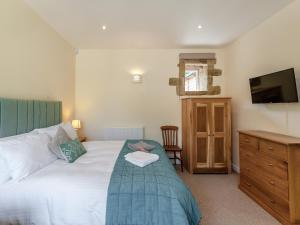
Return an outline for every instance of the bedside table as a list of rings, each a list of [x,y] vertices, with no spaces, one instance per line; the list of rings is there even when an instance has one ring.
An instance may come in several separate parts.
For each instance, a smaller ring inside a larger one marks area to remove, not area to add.
[[[80,142],[85,142],[87,138],[85,137],[80,137],[78,138]]]

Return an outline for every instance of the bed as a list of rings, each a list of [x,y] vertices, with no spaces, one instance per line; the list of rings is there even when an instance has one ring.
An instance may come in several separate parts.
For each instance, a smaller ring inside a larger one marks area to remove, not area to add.
[[[125,141],[101,141],[99,142],[88,142],[84,144],[88,152],[73,163],[70,164],[62,160],[58,160],[33,174],[23,181],[18,183],[8,182],[0,187],[0,224],[16,224],[57,225],[76,224],[104,225],[106,212],[106,199],[110,178],[115,162]]]
[[[16,224],[33,225],[137,225],[141,224],[148,225],[196,225],[200,222],[201,216],[196,202],[191,193],[176,174],[160,144],[153,141],[147,141],[157,147],[152,151],[160,156],[160,160],[143,168],[137,167],[124,160],[124,155],[131,151],[127,146],[128,142],[135,142],[135,140],[127,141],[94,141],[82,143],[88,152],[79,158],[74,163],[70,163],[59,159],[37,171],[19,182],[9,181],[0,186],[0,225]],[[37,128],[34,121],[41,127],[61,123],[61,103],[51,102],[51,107],[46,103],[35,103],[21,102],[26,110],[20,111],[19,102],[7,100],[3,102],[0,98],[0,135],[7,136],[28,132],[28,127],[31,123],[33,128]],[[12,125],[15,119],[9,111],[17,110],[17,122]],[[20,115],[26,120],[30,118],[29,122],[20,121]],[[2,119],[10,115],[4,124]],[[19,124],[23,125],[23,129],[16,128]]]

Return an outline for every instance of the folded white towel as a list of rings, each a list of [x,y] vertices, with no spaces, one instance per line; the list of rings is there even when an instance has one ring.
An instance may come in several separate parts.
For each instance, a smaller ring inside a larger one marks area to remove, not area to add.
[[[159,160],[159,156],[156,154],[149,153],[138,151],[130,153],[129,153],[125,155],[125,160],[131,163],[140,167],[143,167],[152,163],[158,160]]]

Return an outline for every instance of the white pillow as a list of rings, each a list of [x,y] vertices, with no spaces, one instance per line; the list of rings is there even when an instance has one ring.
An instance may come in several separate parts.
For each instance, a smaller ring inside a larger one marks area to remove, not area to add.
[[[0,156],[6,161],[9,171],[10,175],[13,180],[20,181],[34,172],[48,165],[57,159],[55,155],[51,153],[47,146],[51,139],[48,134],[32,134],[28,134],[23,136],[23,137],[0,142]]]
[[[44,128],[35,129],[33,132],[35,132],[39,134],[48,134],[52,139],[56,134],[57,131],[59,127],[60,126],[64,125],[62,123],[60,124]]]
[[[58,130],[59,126],[60,126],[65,130],[69,137],[73,140],[77,138],[78,138],[77,132],[73,127],[71,123],[72,122],[66,122],[68,123],[63,123],[49,127],[45,128],[35,129],[34,131],[40,134],[47,134],[52,138],[54,138]]]
[[[8,167],[5,160],[1,157],[0,158],[0,184],[4,184],[5,183],[9,180],[11,179]]]
[[[71,139],[74,140],[77,138],[78,138],[77,131],[75,130],[70,122],[68,122],[63,124],[62,123],[62,127],[66,132]]]
[[[3,141],[4,141],[16,139],[22,138],[28,134],[29,133],[24,133],[22,134],[11,136],[0,138],[1,143]],[[31,132],[33,132],[32,130]]]
[[[11,179],[9,169],[7,164],[5,160],[1,157],[0,158],[0,184],[3,184],[7,182],[7,181]],[[0,138],[0,142],[5,141],[16,139],[22,138],[25,137],[23,136],[28,134],[26,134],[19,134],[21,135],[7,136],[9,137]]]

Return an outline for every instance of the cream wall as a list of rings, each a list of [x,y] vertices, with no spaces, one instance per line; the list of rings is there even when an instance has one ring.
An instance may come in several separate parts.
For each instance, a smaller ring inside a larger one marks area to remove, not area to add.
[[[175,87],[168,86],[168,81],[170,77],[176,77],[178,74],[178,57],[179,53],[192,52],[217,52],[217,63],[216,68],[224,69],[224,55],[223,50],[184,50],[177,49],[173,50],[80,50],[76,60],[76,117],[83,121],[83,131],[88,138],[95,139],[102,138],[102,129],[108,127],[124,127],[145,126],[145,138],[161,141],[160,125],[171,124],[181,127],[181,106],[179,98],[176,94]],[[131,73],[139,72],[143,73],[144,82],[141,84],[133,84],[131,81]],[[220,84],[224,89],[224,76],[215,78],[215,84]]]
[[[106,127],[121,126],[144,126],[146,138],[161,141],[161,134],[159,128],[162,124],[172,124],[181,126],[181,114],[180,101],[175,92],[175,87],[168,86],[168,79],[177,75],[178,54],[184,52],[217,52],[218,67],[224,70],[223,76],[216,79],[215,83],[222,85],[222,95],[233,97],[233,162],[238,169],[237,129],[261,129],[293,135],[300,136],[300,104],[272,104],[252,105],[251,101],[248,78],[295,66],[297,79],[300,84],[300,15],[300,1],[294,1],[281,11],[235,41],[224,49],[194,49],[185,50],[181,49],[149,50],[80,50],[76,60],[76,78],[75,74],[75,53],[73,48],[57,33],[37,15],[21,0],[6,0],[0,2],[0,97],[62,100],[64,105],[64,121],[73,118],[74,104],[76,102],[76,117],[82,120],[84,133],[91,139],[97,139],[102,137],[102,129]],[[144,76],[144,82],[140,84],[132,84],[130,74],[135,72],[141,72]]]
[[[263,104],[259,105],[251,103],[251,99],[248,78],[261,75],[275,71],[295,67],[295,69],[298,85],[300,82],[300,25],[300,1],[295,1],[281,11],[251,31],[241,37],[236,41],[225,49],[226,67],[226,80],[227,94],[233,97],[233,134],[234,142],[233,162],[238,168],[238,142],[237,129],[258,129],[278,132],[291,135],[300,136],[300,104]]]
[[[73,48],[63,39],[47,24],[38,16],[21,0],[2,0],[0,3],[0,97],[18,98],[27,99],[39,99],[62,100],[64,109],[64,119],[67,120],[71,118],[74,110],[75,62],[75,56]]]

